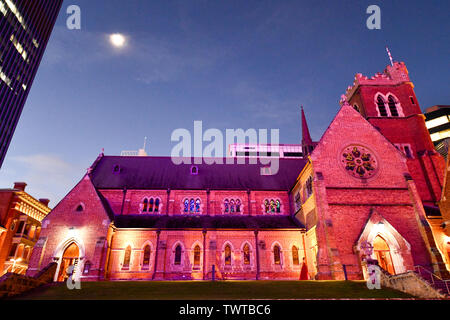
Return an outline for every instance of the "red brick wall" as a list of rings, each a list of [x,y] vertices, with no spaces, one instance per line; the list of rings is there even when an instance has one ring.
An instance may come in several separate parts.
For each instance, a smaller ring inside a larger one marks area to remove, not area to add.
[[[30,261],[27,274],[33,275],[44,268],[53,261],[54,255],[57,254],[57,249],[64,244],[70,244],[71,240],[75,239],[84,248],[85,252],[84,258],[81,262],[91,261],[91,270],[89,274],[83,274],[84,280],[95,280],[102,276],[104,266],[100,263],[106,251],[106,244],[101,238],[106,237],[108,228],[110,221],[94,188],[90,180],[85,176],[65,197],[50,213],[43,221],[42,226],[42,230],[40,235],[41,245],[37,245],[33,251]],[[85,208],[81,213],[75,210],[81,202]],[[41,242],[46,239],[45,245]],[[71,227],[76,229],[70,231]]]
[[[206,244],[205,261],[204,256],[203,234],[201,230],[195,231],[166,231],[162,230],[160,236],[160,245],[157,258],[157,268],[155,279],[161,280],[180,279],[203,279],[203,273],[206,279],[211,279],[212,265],[216,265],[216,279],[256,279],[257,270],[255,236],[253,230],[227,231],[207,231],[206,236]],[[152,279],[155,266],[156,242],[157,236],[155,230],[117,230],[114,235],[110,264],[110,272],[109,276],[111,280],[127,279]],[[300,231],[283,231],[260,231],[258,235],[258,242],[264,244],[259,247],[260,263],[260,279],[299,279],[301,264],[304,255]],[[151,247],[151,257],[148,269],[142,269],[143,255],[143,249],[148,243]],[[193,249],[198,244],[201,249],[201,263],[198,269],[193,267]],[[274,265],[272,246],[276,243],[281,246],[281,265]],[[123,262],[125,250],[129,244],[132,249],[131,261],[129,269],[123,269]],[[180,266],[174,265],[174,251],[177,244],[182,244],[182,261]],[[226,244],[230,244],[232,251],[231,266],[224,266],[224,248]],[[246,242],[250,247],[250,265],[244,265],[242,249]],[[294,265],[292,259],[292,248],[294,244],[299,250],[299,265]]]
[[[412,199],[404,175],[408,170],[405,157],[358,113],[349,107],[343,107],[330,126],[312,155],[313,167],[315,172],[321,172],[323,176],[320,188],[314,188],[318,194],[318,205],[319,230],[318,234],[319,248],[326,248],[338,253],[322,261],[332,261],[342,264],[350,264],[354,272],[358,271],[359,258],[354,248],[368,220],[371,210],[375,211],[390,223],[411,246],[411,256],[403,258],[406,269],[411,269],[414,264],[430,264],[431,260],[419,226],[416,220],[415,203]],[[341,164],[343,148],[351,144],[362,145],[370,149],[378,162],[378,172],[371,178],[364,180],[351,176]],[[327,240],[331,247],[327,248]],[[319,185],[316,177],[315,183]],[[325,249],[322,254],[327,254]]]

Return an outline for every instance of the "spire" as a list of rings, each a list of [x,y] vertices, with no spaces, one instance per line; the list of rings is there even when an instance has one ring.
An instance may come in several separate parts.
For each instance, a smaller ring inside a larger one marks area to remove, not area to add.
[[[314,146],[309,130],[306,119],[304,111],[303,106],[301,106],[302,127],[302,144],[303,154],[306,155],[310,153],[313,150]]]
[[[388,54],[390,60],[391,66],[394,66],[393,59],[389,49],[387,45],[386,48],[386,50]]]

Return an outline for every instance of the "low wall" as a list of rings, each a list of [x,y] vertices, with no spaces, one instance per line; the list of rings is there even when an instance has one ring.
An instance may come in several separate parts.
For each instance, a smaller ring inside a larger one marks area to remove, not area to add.
[[[419,298],[430,299],[441,299],[446,298],[446,295],[441,293],[434,288],[427,282],[414,272],[410,271],[405,273],[394,275],[389,276],[381,272],[381,286],[390,288],[410,294]]]
[[[8,273],[4,275],[0,278],[0,298],[5,298],[20,294],[36,288],[45,284],[49,283],[53,281],[53,277],[56,271],[57,263],[51,263],[34,277],[26,276],[13,273]]]

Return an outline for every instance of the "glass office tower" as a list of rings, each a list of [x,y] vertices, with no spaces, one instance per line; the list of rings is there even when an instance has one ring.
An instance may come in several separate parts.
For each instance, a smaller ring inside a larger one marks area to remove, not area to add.
[[[29,92],[57,17],[62,5],[63,0],[0,0],[0,169],[3,162]]]

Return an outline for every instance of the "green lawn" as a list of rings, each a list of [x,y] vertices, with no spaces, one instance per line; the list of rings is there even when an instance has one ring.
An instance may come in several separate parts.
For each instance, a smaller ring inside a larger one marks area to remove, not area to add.
[[[18,297],[16,299],[50,300],[73,300],[113,299],[124,300],[129,299],[148,300],[179,300],[183,299],[194,300],[211,300],[218,299],[222,300],[239,299],[317,299],[350,298],[412,298],[407,294],[389,289],[369,290],[364,281],[224,281],[211,282],[207,281],[159,281],[135,282],[81,282],[81,290],[68,290],[65,284],[47,287],[38,289],[29,294]]]

